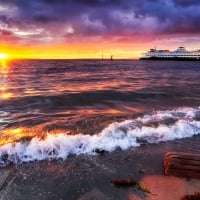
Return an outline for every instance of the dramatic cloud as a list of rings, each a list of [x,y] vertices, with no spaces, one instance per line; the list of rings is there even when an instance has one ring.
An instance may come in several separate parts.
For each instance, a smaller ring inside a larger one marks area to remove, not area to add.
[[[69,41],[70,42],[74,41],[95,40],[95,38],[107,38],[111,37],[116,40],[118,39],[124,41],[130,37],[143,36],[150,36],[171,35],[178,35],[183,37],[186,35],[195,35],[200,34],[200,0],[194,0],[136,0],[36,0],[32,1],[26,0],[0,0],[0,41],[15,40],[19,43],[26,44],[37,42],[41,43]]]

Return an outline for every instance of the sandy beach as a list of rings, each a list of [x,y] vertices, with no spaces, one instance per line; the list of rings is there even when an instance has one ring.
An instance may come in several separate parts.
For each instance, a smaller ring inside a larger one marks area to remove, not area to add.
[[[185,195],[200,191],[200,180],[180,178],[176,177],[163,175],[163,155],[168,151],[199,153],[200,145],[200,136],[196,136],[192,138],[165,142],[157,144],[145,144],[138,148],[125,151],[118,150],[111,153],[104,153],[103,155],[89,156],[85,155],[76,157],[72,156],[66,160],[34,162],[25,164],[15,165],[11,165],[4,168],[0,169],[0,191],[0,200],[34,200],[38,199],[47,200],[104,200],[112,199],[123,200],[179,200]],[[152,194],[145,192],[134,187],[119,188],[112,185],[110,181],[119,178],[132,178],[150,190]]]

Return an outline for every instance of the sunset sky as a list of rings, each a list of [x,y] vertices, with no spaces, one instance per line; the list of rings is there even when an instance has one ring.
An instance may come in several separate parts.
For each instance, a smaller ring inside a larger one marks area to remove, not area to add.
[[[12,58],[100,58],[103,52],[104,57],[109,58],[111,54],[116,58],[138,58],[140,54],[155,46],[159,49],[166,49],[175,50],[178,46],[183,45],[188,49],[195,49],[200,48],[200,0],[0,0],[0,53],[5,53]]]

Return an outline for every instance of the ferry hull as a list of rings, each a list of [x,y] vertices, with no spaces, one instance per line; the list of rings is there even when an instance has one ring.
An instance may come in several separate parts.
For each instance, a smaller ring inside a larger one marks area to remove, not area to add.
[[[168,57],[150,57],[146,58],[140,58],[140,60],[158,60],[173,61],[200,61],[200,58],[191,58],[187,57],[189,58],[183,57],[174,57],[168,58],[170,57],[166,58]]]
[[[164,50],[150,49],[147,53],[143,53],[140,59],[141,60],[169,60],[186,61],[200,61],[200,50],[189,51],[184,48],[186,47],[178,47],[178,49],[174,51]]]

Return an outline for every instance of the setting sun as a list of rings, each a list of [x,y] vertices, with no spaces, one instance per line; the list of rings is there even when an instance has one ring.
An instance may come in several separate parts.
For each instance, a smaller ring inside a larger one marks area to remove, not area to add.
[[[8,56],[4,53],[0,53],[0,59],[6,59],[7,57]]]

